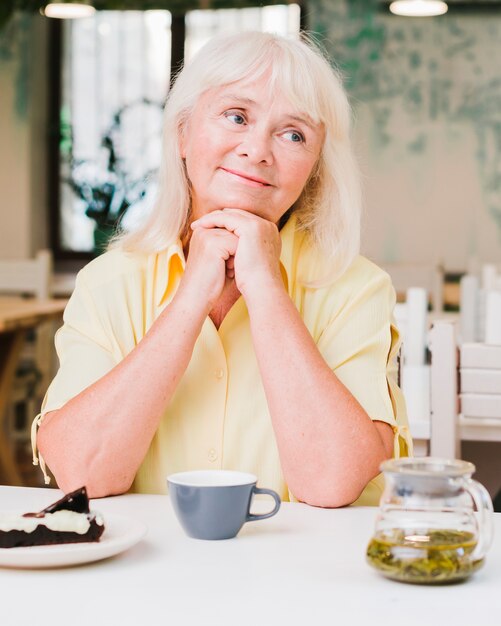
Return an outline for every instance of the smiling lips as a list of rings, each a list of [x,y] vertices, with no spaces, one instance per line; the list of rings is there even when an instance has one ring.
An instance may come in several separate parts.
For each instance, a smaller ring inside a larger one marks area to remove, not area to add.
[[[253,186],[262,187],[268,187],[272,185],[265,180],[255,176],[251,176],[243,172],[238,171],[227,168],[219,168],[229,174],[238,178],[242,181]]]

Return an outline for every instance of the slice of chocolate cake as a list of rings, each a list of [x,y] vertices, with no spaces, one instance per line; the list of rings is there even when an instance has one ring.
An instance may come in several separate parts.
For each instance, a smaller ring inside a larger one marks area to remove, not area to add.
[[[105,528],[103,519],[98,513],[90,512],[86,488],[83,487],[71,493],[37,513],[16,514],[8,513],[0,514],[0,548],[8,548],[55,544],[90,542],[95,542],[99,540]]]

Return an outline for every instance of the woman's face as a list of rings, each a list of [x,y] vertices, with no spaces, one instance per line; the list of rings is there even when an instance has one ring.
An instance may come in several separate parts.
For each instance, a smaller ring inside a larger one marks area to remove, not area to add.
[[[276,223],[299,197],[320,154],[324,135],[323,127],[312,122],[306,115],[298,113],[285,97],[279,93],[271,94],[265,77],[254,82],[239,82],[209,90],[201,96],[189,119],[180,143],[192,189],[192,220],[214,210],[226,208],[240,208]]]

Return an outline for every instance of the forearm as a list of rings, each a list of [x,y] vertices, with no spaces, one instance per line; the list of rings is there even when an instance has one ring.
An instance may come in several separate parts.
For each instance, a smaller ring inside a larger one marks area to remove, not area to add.
[[[388,454],[377,428],[359,403],[333,373],[321,355],[295,307],[285,290],[273,282],[259,291],[259,297],[247,299],[253,341],[274,428],[285,478],[291,490],[298,499],[318,506],[339,506],[353,502],[369,481],[377,474],[380,463]]]
[[[107,374],[64,405],[61,409],[48,413],[38,432],[38,446],[61,488],[67,491],[85,484],[91,496],[96,497],[122,493],[129,488],[157,429],[162,415],[172,396],[190,360],[193,348],[206,316],[204,309],[190,307],[186,299],[176,297],[159,317],[145,336],[131,353]]]

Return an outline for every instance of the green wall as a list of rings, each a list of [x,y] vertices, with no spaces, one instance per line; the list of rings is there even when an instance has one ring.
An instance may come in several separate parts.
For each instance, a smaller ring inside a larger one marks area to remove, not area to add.
[[[475,167],[463,173],[471,187],[471,176],[475,176],[479,190],[475,210],[497,230],[501,242],[501,12],[486,13],[450,14],[434,18],[400,18],[382,11],[378,3],[366,0],[351,3],[340,0],[314,0],[310,3],[309,20],[310,28],[319,34],[328,52],[345,73],[347,87],[357,114],[363,109],[364,124],[362,131],[368,144],[366,170],[376,171],[376,160],[385,160],[387,164],[404,161],[415,171],[425,172],[428,160],[440,153],[437,170],[448,157],[458,153],[466,142]],[[447,187],[460,185],[466,180],[445,178],[441,182],[443,200],[447,199]],[[477,241],[468,241],[469,254],[480,254],[481,236],[477,233]],[[490,250],[493,256],[499,253],[499,246]],[[429,183],[428,176],[424,175],[423,184]],[[437,134],[441,139],[437,147]]]

